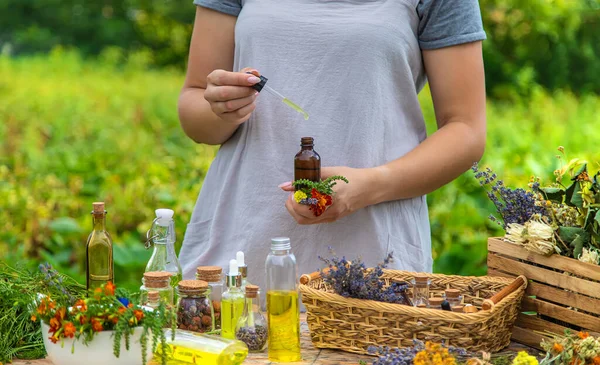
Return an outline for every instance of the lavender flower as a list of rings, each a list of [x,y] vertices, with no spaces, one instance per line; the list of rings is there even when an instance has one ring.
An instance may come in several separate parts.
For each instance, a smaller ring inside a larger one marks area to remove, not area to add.
[[[490,219],[506,228],[509,223],[525,224],[532,216],[537,214],[543,217],[548,217],[548,210],[540,204],[536,204],[536,195],[521,188],[513,189],[505,187],[502,181],[497,178],[497,176],[489,167],[482,171],[478,169],[478,165],[476,162],[471,168],[482,187],[491,186],[487,193],[488,197],[494,204],[501,218],[502,222],[497,218],[492,215]],[[531,185],[533,190],[539,189],[539,182],[535,182]]]
[[[316,205],[318,202],[319,201],[315,198],[305,198],[300,201],[300,204],[307,205]]]
[[[397,348],[390,349],[389,347],[379,347],[371,346],[367,349],[369,353],[379,355],[378,359],[373,362],[373,365],[412,365],[415,357],[418,353],[426,349],[425,343],[419,340],[415,339],[413,341],[413,346],[399,349]],[[465,358],[469,356],[469,353],[463,348],[458,348],[450,345],[448,348],[449,353],[456,357],[460,357]],[[442,342],[442,347],[447,347],[443,344]]]
[[[321,271],[321,275],[326,283],[330,285],[337,294],[347,297],[410,305],[406,292],[408,285],[405,283],[393,283],[386,287],[386,282],[381,278],[384,269],[392,259],[392,252],[387,256],[384,261],[368,272],[366,266],[359,258],[349,263],[345,257],[338,258],[330,247],[330,251],[334,256],[330,259],[318,256],[330,269],[327,273]]]

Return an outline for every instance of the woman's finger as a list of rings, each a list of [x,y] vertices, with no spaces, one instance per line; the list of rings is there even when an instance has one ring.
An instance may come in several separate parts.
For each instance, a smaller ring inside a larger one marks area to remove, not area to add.
[[[254,111],[256,107],[256,103],[251,103],[241,108],[231,112],[227,112],[220,114],[221,118],[227,120],[232,120],[236,122],[246,121],[250,116],[250,114]]]
[[[256,95],[252,95],[237,99],[225,101],[211,103],[212,110],[217,114],[220,114],[234,112],[253,103],[256,99]]]
[[[260,82],[260,78],[253,74],[249,74],[244,72],[230,72],[222,70],[216,70],[207,75],[207,83],[219,86],[251,86]]]
[[[228,101],[243,98],[259,94],[258,92],[251,87],[231,86],[216,86],[212,87],[208,87],[204,94],[205,99],[210,102],[215,102]]]

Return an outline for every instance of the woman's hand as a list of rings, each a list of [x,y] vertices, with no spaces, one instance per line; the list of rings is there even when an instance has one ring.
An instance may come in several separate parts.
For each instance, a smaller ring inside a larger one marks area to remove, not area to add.
[[[223,120],[234,125],[238,125],[249,119],[251,114],[255,108],[255,101],[259,92],[250,87],[259,82],[259,72],[253,69],[246,68],[238,72],[230,72],[222,70],[213,70],[207,77],[207,86],[203,97],[208,101],[213,112]],[[245,73],[250,71],[252,74]]]
[[[339,175],[345,176],[349,180],[349,184],[339,180],[333,188],[334,194],[332,198],[333,202],[324,213],[317,217],[314,214],[307,205],[303,205],[296,202],[293,197],[294,188],[291,181],[284,183],[279,186],[282,190],[290,192],[285,205],[288,211],[297,222],[303,225],[333,222],[353,213],[358,210],[372,204],[373,199],[372,189],[377,176],[376,169],[361,169],[346,167],[327,167],[321,169],[321,179],[323,180],[330,176]]]

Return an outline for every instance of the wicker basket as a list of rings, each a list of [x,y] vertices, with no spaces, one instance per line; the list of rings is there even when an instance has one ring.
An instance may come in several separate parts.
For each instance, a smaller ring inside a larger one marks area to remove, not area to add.
[[[461,313],[343,297],[334,293],[323,281],[319,273],[302,275],[300,282],[302,301],[306,308],[309,328],[313,345],[318,348],[337,349],[353,353],[366,354],[369,346],[407,347],[413,345],[413,338],[424,341],[443,342],[450,346],[461,347],[471,351],[497,352],[510,344],[512,326],[519,312],[519,306],[527,284],[526,278],[521,276],[516,279],[492,277],[466,277],[431,274],[430,296],[442,296],[445,289],[451,288],[460,290],[465,304],[469,303],[481,309],[478,313]],[[416,273],[392,270],[384,270],[383,278],[388,285],[394,281],[410,281]]]

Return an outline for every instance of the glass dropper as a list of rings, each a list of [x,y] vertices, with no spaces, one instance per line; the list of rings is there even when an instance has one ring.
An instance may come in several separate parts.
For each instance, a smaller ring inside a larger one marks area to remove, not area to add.
[[[256,90],[260,92],[262,90],[266,90],[271,94],[281,99],[283,103],[287,105],[296,111],[302,114],[305,120],[309,118],[308,114],[299,106],[266,84],[268,79],[261,75],[260,78],[260,82],[252,86]],[[249,73],[251,72],[246,72]]]

